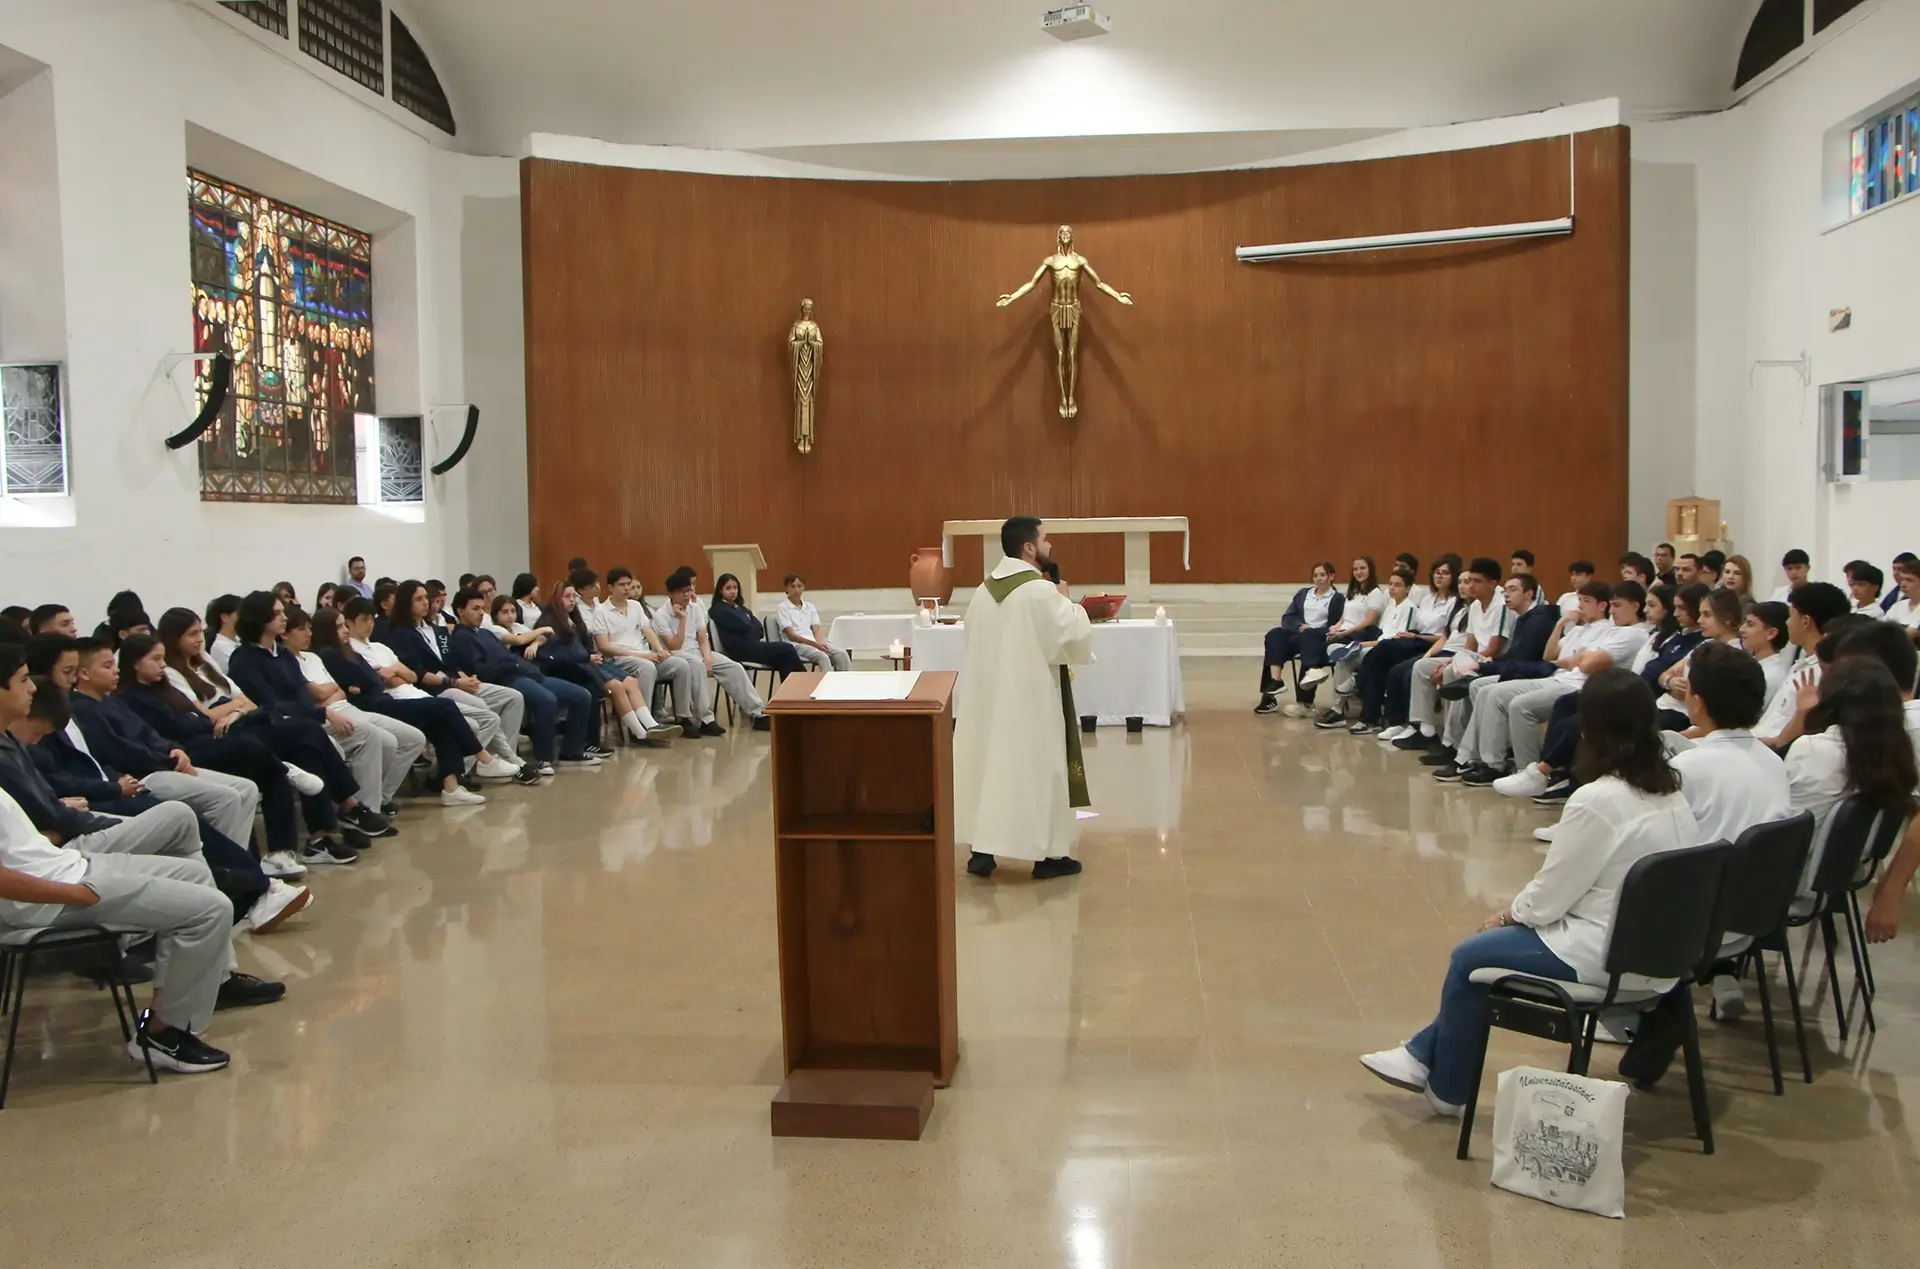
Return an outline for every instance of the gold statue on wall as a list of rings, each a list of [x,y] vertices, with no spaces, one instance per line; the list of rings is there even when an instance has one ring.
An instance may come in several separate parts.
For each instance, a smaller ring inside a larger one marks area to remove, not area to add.
[[[1057,373],[1061,398],[1059,412],[1064,419],[1076,416],[1077,358],[1081,312],[1079,293],[1079,275],[1083,270],[1096,288],[1124,305],[1134,304],[1130,294],[1117,291],[1100,279],[1090,262],[1073,250],[1073,230],[1064,224],[1058,231],[1056,252],[1043,260],[1030,281],[1011,293],[1001,295],[996,302],[998,307],[1006,307],[1032,290],[1044,274],[1052,273],[1051,331],[1056,351]]]
[[[819,326],[813,319],[813,300],[802,299],[800,319],[791,326],[788,339],[794,386],[794,443],[802,455],[810,453],[814,442],[815,395],[824,351],[824,340]]]

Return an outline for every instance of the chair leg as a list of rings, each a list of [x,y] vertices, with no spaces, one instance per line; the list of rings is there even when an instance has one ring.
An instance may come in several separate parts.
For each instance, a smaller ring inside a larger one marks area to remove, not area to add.
[[[1819,922],[1822,940],[1826,956],[1826,972],[1838,1024],[1840,1041],[1844,1044],[1848,1036],[1848,1027],[1845,1011],[1845,1003],[1842,993],[1837,968],[1838,941],[1831,913],[1822,913]]]
[[[1680,1003],[1684,1008],[1685,1035],[1684,1043],[1689,1092],[1697,1134],[1703,1143],[1704,1153],[1710,1155],[1715,1152],[1711,1121],[1698,1038],[1697,1020],[1694,1011],[1690,988],[1682,987],[1687,994]]]
[[[1485,1060],[1492,1027],[1490,1019],[1483,1027],[1465,1103],[1462,1111],[1461,1126],[1457,1143],[1456,1159],[1467,1160],[1470,1156],[1470,1142],[1476,1114],[1479,1086],[1484,1073]]]
[[[1783,936],[1781,940],[1782,964],[1784,969],[1792,1016],[1795,1028],[1796,1040],[1802,1062],[1804,1082],[1810,1085],[1813,1081],[1810,1055],[1798,993],[1795,969],[1790,945]]]
[[[1865,972],[1866,999],[1870,1002],[1877,990],[1870,955],[1870,946],[1863,941],[1859,943],[1860,956]],[[1857,932],[1864,930],[1864,916],[1861,910],[1857,891],[1848,893],[1848,901],[1851,912],[1853,929]]]
[[[1856,921],[1856,912],[1850,895],[1848,904],[1842,911],[1855,970],[1855,984],[1861,994],[1861,1012],[1870,1035],[1877,1032],[1872,1005],[1872,993],[1868,983],[1869,971],[1864,962],[1866,946],[1862,926]]]
[[[24,992],[33,953],[29,949],[9,957],[9,962],[16,960],[20,962],[15,968],[15,981],[11,984],[14,988],[11,999],[11,1017],[9,1023],[4,1059],[0,1059],[0,1109],[4,1109],[17,1042],[17,1036]]]
[[[1769,974],[1763,955],[1756,949],[1753,953],[1758,989],[1760,997],[1770,1068],[1775,1094],[1779,1096],[1785,1094],[1774,1020],[1770,1000]]]
[[[9,998],[14,970],[14,954],[10,951],[0,952],[0,1016],[5,1016],[10,1010]]]

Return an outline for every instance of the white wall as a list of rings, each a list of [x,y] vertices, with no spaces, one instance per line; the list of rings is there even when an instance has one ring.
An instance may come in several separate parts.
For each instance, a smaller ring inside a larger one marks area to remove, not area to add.
[[[422,412],[428,404],[464,400],[459,360],[441,357],[440,303],[460,293],[459,280],[435,276],[449,266],[434,191],[434,146],[410,129],[280,58],[214,16],[185,5],[0,1],[0,44],[52,68],[0,101],[0,175],[23,162],[42,174],[27,187],[0,180],[6,212],[30,205],[24,231],[51,243],[65,287],[39,285],[22,301],[19,274],[4,270],[7,356],[21,326],[62,331],[69,368],[70,452],[76,522],[72,528],[0,528],[0,594],[6,602],[64,601],[91,623],[113,591],[133,583],[154,610],[287,579],[307,595],[351,554],[363,554],[376,574],[452,574],[466,566],[466,523],[447,514],[448,480],[430,480],[425,523],[410,523],[360,507],[279,507],[201,502],[195,451],[166,452],[161,440],[189,417],[175,387],[152,381],[161,357],[190,349],[186,181],[190,124],[201,155],[211,133],[303,174],[302,183],[392,210],[394,223],[376,228],[376,392],[382,412]],[[50,93],[57,175],[28,152],[42,132],[8,126],[16,110],[37,118],[45,105],[35,93]],[[507,271],[518,276],[517,237]]]
[[[1824,233],[1822,209],[1823,137],[1827,130],[1920,78],[1920,3],[1904,0],[1875,7],[1800,64],[1726,114],[1634,128],[1635,162],[1691,169],[1696,200],[1694,220],[1668,227],[1692,252],[1694,382],[1670,361],[1636,355],[1635,405],[1654,397],[1693,398],[1695,492],[1721,499],[1735,539],[1771,587],[1782,551],[1798,545],[1813,553],[1817,574],[1832,577],[1846,560],[1859,557],[1883,563],[1920,541],[1920,482],[1901,481],[1842,487],[1825,485],[1819,474],[1819,384],[1920,367],[1920,198]],[[1804,351],[1812,360],[1811,386],[1789,369],[1755,363],[1797,359]],[[1653,258],[1641,258],[1636,240],[1635,281],[1658,289]],[[1829,333],[1828,310],[1851,306],[1852,329]],[[1651,457],[1636,447],[1636,466]]]

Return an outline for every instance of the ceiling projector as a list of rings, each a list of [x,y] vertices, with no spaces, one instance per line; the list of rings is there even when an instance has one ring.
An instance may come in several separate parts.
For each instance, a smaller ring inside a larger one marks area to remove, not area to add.
[[[1055,9],[1043,13],[1041,20],[1042,29],[1057,39],[1064,41],[1071,41],[1110,33],[1112,22],[1109,16],[1095,11],[1091,6],[1082,4]]]

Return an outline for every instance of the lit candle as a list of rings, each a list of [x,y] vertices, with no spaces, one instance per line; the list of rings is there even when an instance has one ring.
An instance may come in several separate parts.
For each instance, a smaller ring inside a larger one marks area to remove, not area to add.
[[[1164,606],[1158,606],[1155,611],[1155,621],[1160,624],[1167,624],[1167,613]]]
[[[889,646],[888,654],[891,658],[898,659],[904,656],[904,647],[901,641],[895,640]]]

